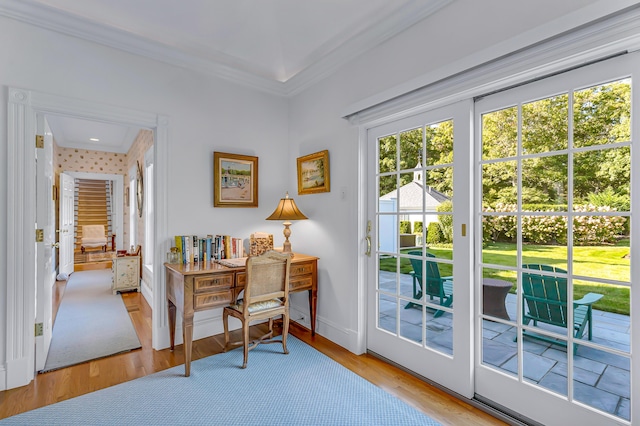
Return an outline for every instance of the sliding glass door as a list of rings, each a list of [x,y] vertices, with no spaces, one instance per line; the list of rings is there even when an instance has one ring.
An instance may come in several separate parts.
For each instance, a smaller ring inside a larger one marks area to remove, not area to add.
[[[470,222],[470,151],[464,147],[469,145],[470,126],[469,113],[471,102],[465,102],[370,129],[368,135],[369,163],[369,233],[371,240],[368,292],[368,349],[404,366],[463,395],[472,396],[470,321],[470,238],[466,230]]]

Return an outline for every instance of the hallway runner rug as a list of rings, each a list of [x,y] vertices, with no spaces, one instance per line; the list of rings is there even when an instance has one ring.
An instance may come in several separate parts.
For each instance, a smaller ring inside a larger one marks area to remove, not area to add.
[[[184,364],[157,373],[1,420],[0,425],[249,425],[298,425],[302,426],[327,425],[387,425],[391,426],[440,425],[438,422],[354,373],[296,338],[289,336],[287,344],[290,354],[283,354],[281,344],[260,345],[250,352],[247,369],[242,369],[242,347],[192,362],[190,377],[184,377]]]
[[[141,345],[130,317],[120,294],[113,294],[111,289],[112,275],[111,269],[77,271],[70,276],[55,320],[50,348],[43,372],[49,371],[139,348]]]

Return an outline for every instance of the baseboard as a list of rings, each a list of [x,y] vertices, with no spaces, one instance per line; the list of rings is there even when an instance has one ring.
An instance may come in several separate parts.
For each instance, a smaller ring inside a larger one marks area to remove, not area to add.
[[[3,364],[1,367],[0,365],[0,391],[2,391],[7,390],[6,375],[6,368]]]

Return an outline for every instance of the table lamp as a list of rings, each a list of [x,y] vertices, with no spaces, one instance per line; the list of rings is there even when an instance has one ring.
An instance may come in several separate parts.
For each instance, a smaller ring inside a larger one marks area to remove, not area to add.
[[[289,241],[289,236],[291,235],[291,231],[289,228],[291,224],[290,220],[302,220],[307,218],[297,207],[293,199],[290,199],[287,191],[285,198],[280,199],[279,203],[275,210],[266,220],[284,220],[284,229],[283,233],[285,237],[285,241],[283,244],[283,253],[291,253],[291,244]]]

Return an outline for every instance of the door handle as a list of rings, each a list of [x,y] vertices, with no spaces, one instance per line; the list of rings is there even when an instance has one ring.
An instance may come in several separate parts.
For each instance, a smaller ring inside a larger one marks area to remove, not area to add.
[[[367,233],[365,239],[365,240],[367,244],[367,248],[365,254],[366,255],[370,257],[371,255],[371,239],[370,235],[371,229],[371,222],[369,219],[367,226]]]
[[[59,248],[59,242],[57,242],[53,244],[50,246],[53,248]]]

